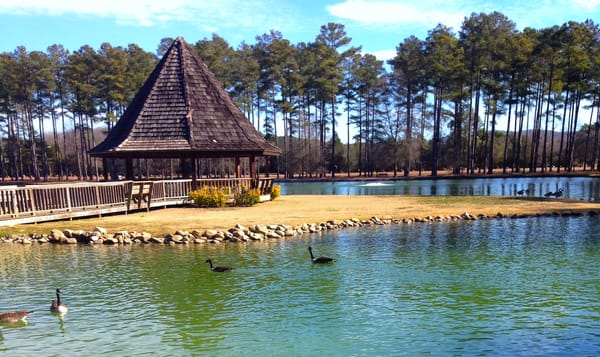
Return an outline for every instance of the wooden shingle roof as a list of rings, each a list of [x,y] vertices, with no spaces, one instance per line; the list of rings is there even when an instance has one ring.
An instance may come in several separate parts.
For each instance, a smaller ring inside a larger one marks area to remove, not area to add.
[[[90,155],[100,157],[116,157],[139,158],[164,157],[174,158],[187,157],[235,157],[255,155],[260,156],[278,156],[281,150],[265,140],[234,103],[218,81],[199,57],[193,48],[179,36],[172,44],[159,63],[104,141],[90,151]]]

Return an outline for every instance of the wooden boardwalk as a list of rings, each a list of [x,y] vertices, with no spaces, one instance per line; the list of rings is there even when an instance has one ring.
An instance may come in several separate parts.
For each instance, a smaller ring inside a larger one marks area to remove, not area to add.
[[[120,213],[186,204],[192,187],[192,179],[181,180],[135,181],[96,182],[60,184],[26,185],[22,187],[16,186],[0,186],[0,226],[7,226],[20,224],[69,219],[92,216],[101,216],[107,214]],[[268,200],[273,183],[272,179],[258,179],[258,182],[249,178],[234,178],[232,179],[205,179],[197,180],[198,188],[205,185],[221,187],[230,187],[234,189],[256,187],[261,190],[261,200]]]

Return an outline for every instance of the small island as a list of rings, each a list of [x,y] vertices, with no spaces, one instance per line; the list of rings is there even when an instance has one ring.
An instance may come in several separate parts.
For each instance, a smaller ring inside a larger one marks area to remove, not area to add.
[[[131,214],[110,216],[69,221],[60,221],[10,227],[3,227],[0,235],[5,242],[31,243],[45,237],[49,241],[64,243],[96,243],[115,244],[145,242],[181,244],[259,241],[266,239],[278,239],[327,230],[375,225],[447,222],[457,220],[502,219],[517,219],[540,216],[596,216],[600,211],[598,203],[579,200],[483,196],[381,196],[291,195],[285,196],[250,207],[201,208],[195,207],[179,207],[136,212]]]

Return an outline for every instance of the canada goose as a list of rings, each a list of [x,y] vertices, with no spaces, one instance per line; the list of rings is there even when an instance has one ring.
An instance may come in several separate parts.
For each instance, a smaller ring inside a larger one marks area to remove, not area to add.
[[[561,197],[562,197],[563,193],[563,189],[561,187],[559,190],[555,192],[554,196],[558,198]]]
[[[33,311],[12,311],[8,312],[0,313],[0,323],[13,323],[21,321],[26,321],[27,316],[31,313],[33,313]]]
[[[310,254],[311,260],[314,263],[330,263],[335,261],[335,259],[327,257],[323,257],[323,256],[316,258],[313,255],[312,249],[309,245],[308,250]]]
[[[232,270],[232,268],[227,266],[213,266],[212,260],[210,259],[208,259],[204,262],[210,264],[210,270],[214,272],[223,272],[227,271]]]
[[[60,289],[56,289],[56,300],[52,300],[50,311],[55,313],[59,313],[63,314],[67,312],[68,310],[67,306],[62,302],[60,298],[60,293],[61,295]]]
[[[555,193],[550,191],[550,192],[545,193],[544,196],[547,197],[554,196],[555,194]]]

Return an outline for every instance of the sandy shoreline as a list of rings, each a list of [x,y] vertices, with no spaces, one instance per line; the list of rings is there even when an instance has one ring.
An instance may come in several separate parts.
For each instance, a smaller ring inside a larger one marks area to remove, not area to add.
[[[329,195],[291,195],[280,197],[273,201],[261,203],[253,207],[229,207],[216,209],[188,207],[158,209],[125,215],[116,215],[104,217],[3,227],[0,231],[0,236],[11,234],[47,234],[53,229],[92,230],[98,226],[106,228],[109,232],[124,231],[150,232],[155,235],[171,234],[178,230],[202,230],[209,229],[226,230],[238,224],[246,226],[257,225],[282,224],[290,226],[324,222],[329,220],[366,219],[373,217],[397,219],[460,215],[467,212],[471,215],[495,216],[499,213],[506,216],[517,215],[559,214],[570,213],[588,214],[600,210],[600,203],[573,200],[483,196],[351,196]]]

